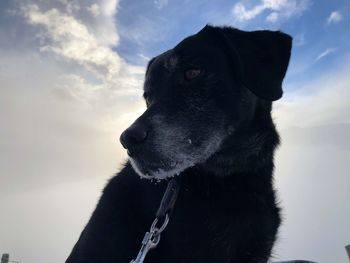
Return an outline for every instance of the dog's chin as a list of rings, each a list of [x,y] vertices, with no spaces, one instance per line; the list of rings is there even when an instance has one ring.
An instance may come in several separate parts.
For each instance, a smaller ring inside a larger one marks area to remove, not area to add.
[[[141,178],[150,179],[162,180],[173,177],[180,174],[182,172],[188,168],[194,166],[194,163],[188,162],[190,161],[184,162],[176,162],[169,166],[160,165],[158,166],[153,164],[149,165],[142,163],[131,157],[129,157],[130,162],[132,166],[135,171]]]

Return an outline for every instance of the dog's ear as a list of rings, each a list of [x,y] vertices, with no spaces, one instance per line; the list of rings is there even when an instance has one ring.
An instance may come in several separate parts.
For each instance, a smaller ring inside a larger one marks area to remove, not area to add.
[[[248,32],[228,27],[214,27],[208,25],[199,32],[201,33],[208,34],[212,37],[217,37],[230,58],[234,71],[238,73],[238,77],[243,84],[258,97],[271,101],[278,100],[282,95],[282,82],[288,66],[291,53],[292,39],[289,35],[278,31],[271,31],[265,30]]]

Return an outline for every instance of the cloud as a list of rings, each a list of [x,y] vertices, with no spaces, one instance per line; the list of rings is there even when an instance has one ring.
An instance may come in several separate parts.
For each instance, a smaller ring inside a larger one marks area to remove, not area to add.
[[[350,168],[350,152],[349,143],[350,123],[333,124],[335,123],[305,128],[292,128],[281,130],[280,134],[282,142],[275,159],[276,168],[275,173],[275,180],[283,216],[283,221],[275,249],[276,261],[291,259],[306,259],[315,262],[349,262],[343,246],[349,242],[350,229],[347,227],[350,211],[346,205],[350,197],[350,193],[346,187],[350,184],[348,173]],[[307,233],[300,239],[300,231]],[[338,119],[345,115],[337,115]]]
[[[65,11],[68,13],[74,13],[80,10],[80,5],[76,2],[68,0],[58,0],[59,3],[60,1],[65,8]]]
[[[172,24],[163,17],[154,17],[150,18],[141,14],[141,15],[136,18],[132,20],[132,27],[129,22],[126,26],[120,26],[119,31],[120,35],[125,39],[129,41],[134,44],[138,44],[139,46],[143,46],[150,43],[158,43],[164,40],[167,35],[172,28]]]
[[[273,23],[277,22],[279,18],[279,14],[277,12],[273,12],[271,13],[266,17],[266,21]]]
[[[139,53],[140,54],[136,54],[145,61],[149,61],[151,58],[143,54]]]
[[[31,191],[20,192],[15,195],[3,196],[0,200],[0,206],[6,215],[2,218],[0,227],[1,237],[0,243],[2,250],[2,254],[6,252],[10,254],[10,260],[30,263],[41,262],[60,263],[64,262],[81,231],[83,225],[85,225],[100,195],[102,184],[100,179],[88,179],[88,180],[66,184],[56,184],[49,188]]]
[[[144,68],[127,63],[114,49],[118,42],[120,34],[115,25],[115,16],[117,8],[117,0],[104,0],[98,2],[99,15],[95,16],[91,14],[93,3],[89,1],[34,1],[17,1],[10,5],[12,12],[7,12],[6,23],[0,23],[0,119],[2,120],[0,130],[0,174],[1,180],[0,189],[0,208],[6,210],[6,218],[0,228],[1,236],[0,241],[2,250],[10,253],[12,259],[27,262],[63,262],[67,256],[88,218],[105,183],[118,169],[125,159],[126,155],[118,140],[120,133],[146,108],[141,98]],[[13,235],[15,229],[20,229],[18,235]],[[38,233],[42,238],[33,239]]]
[[[99,1],[100,15],[92,19],[87,10],[92,4],[78,5],[74,8],[70,7],[71,1],[60,1],[53,7],[41,1],[30,4],[19,2],[10,18],[17,23],[25,22],[21,25],[24,31],[32,34],[15,34],[6,36],[9,42],[25,44],[19,49],[13,49],[0,45],[0,82],[1,86],[0,95],[1,112],[0,117],[4,119],[1,134],[7,138],[0,150],[1,174],[9,184],[0,186],[2,194],[14,191],[23,191],[32,187],[44,187],[53,182],[68,180],[77,180],[97,176],[102,173],[110,177],[112,169],[125,157],[124,151],[119,147],[118,138],[119,134],[144,107],[141,97],[144,68],[127,63],[113,49],[112,39],[118,40],[118,31],[109,25],[113,22],[117,1]],[[110,172],[103,172],[102,163]],[[102,37],[106,34],[116,37],[108,38]],[[91,149],[96,155],[92,155],[87,149]],[[15,23],[2,26],[12,27]],[[85,151],[78,145],[85,145]],[[17,167],[19,159],[22,165]],[[128,105],[128,111],[123,110]]]
[[[307,42],[305,38],[305,34],[304,33],[300,33],[300,34],[295,35],[293,42],[294,45],[300,47],[300,46],[304,46]]]
[[[70,14],[64,13],[54,8],[44,12],[36,5],[30,5],[25,8],[25,16],[29,24],[42,27],[41,36],[43,43],[40,50],[54,53],[60,57],[79,64],[92,73],[99,79],[109,85],[124,84],[118,89],[125,88],[133,88],[126,82],[120,81],[121,78],[125,78],[126,75],[132,75],[143,74],[143,69],[135,66],[127,65],[110,47],[99,42],[98,38],[90,32],[87,26]],[[134,82],[129,83],[133,84]]]
[[[266,17],[266,21],[271,23],[275,23],[284,19],[288,19],[294,16],[298,16],[302,14],[306,10],[307,10],[310,4],[310,0],[260,0],[259,3],[254,6],[248,8],[241,2],[236,3],[233,7],[232,12],[234,17],[236,21],[242,22],[251,20],[265,12],[269,13]]]
[[[241,3],[236,3],[233,8],[233,12],[232,10],[235,19],[239,21],[243,21],[250,20],[254,18],[265,10],[265,8],[263,4],[255,6],[249,10],[247,10],[245,6]]]
[[[95,3],[91,5],[92,6],[87,7],[87,10],[95,17],[99,16],[100,14],[100,8],[98,4]]]
[[[154,3],[156,7],[160,10],[167,6],[168,4],[168,0],[154,0]]]
[[[318,61],[327,56],[337,51],[337,48],[328,48],[325,50],[316,57],[315,61]]]
[[[331,12],[331,13],[327,19],[327,24],[337,23],[343,20],[343,18],[342,14],[338,11],[335,11]]]
[[[346,252],[342,249],[347,242],[350,234],[347,220],[350,216],[350,211],[346,205],[350,197],[350,193],[346,187],[350,184],[350,178],[348,174],[350,167],[350,118],[349,114],[350,78],[348,73],[349,63],[347,62],[341,68],[330,72],[306,84],[297,91],[287,93],[283,99],[275,103],[273,112],[274,118],[281,136],[282,143],[277,153],[275,177],[284,219],[277,244],[274,250],[278,260],[295,259],[307,259],[317,262],[347,262]],[[307,235],[300,239],[300,230],[306,231]]]
[[[306,128],[316,127],[328,125],[333,125],[341,123],[350,123],[349,107],[349,103],[348,99],[350,95],[350,89],[348,88],[350,84],[350,77],[347,71],[350,63],[347,63],[342,66],[342,70],[336,70],[339,72],[331,72],[309,83],[305,84],[296,91],[287,93],[284,99],[275,103],[274,108],[274,116],[278,125],[281,130],[295,127]]]

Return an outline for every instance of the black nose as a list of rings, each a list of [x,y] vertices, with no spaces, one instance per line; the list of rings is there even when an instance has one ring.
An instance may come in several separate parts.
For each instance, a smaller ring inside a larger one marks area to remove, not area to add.
[[[142,125],[138,124],[134,124],[131,126],[122,133],[120,137],[120,141],[124,148],[129,150],[133,147],[140,144],[146,140],[148,133],[146,127]]]

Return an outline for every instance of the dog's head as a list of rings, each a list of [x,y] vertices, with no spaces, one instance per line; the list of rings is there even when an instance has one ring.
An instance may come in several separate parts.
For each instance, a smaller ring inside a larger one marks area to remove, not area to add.
[[[291,48],[291,37],[281,32],[263,31],[246,32],[231,28],[226,28],[206,26],[198,33],[185,39],[175,47],[154,58],[149,62],[144,83],[144,96],[148,109],[127,129],[123,132],[120,139],[122,144],[128,151],[130,162],[137,173],[142,177],[162,179],[173,176],[190,167],[207,162],[214,154],[223,149],[224,141],[235,136],[241,130],[252,125],[259,100],[269,103],[282,97],[282,81],[286,72],[289,61]]]

